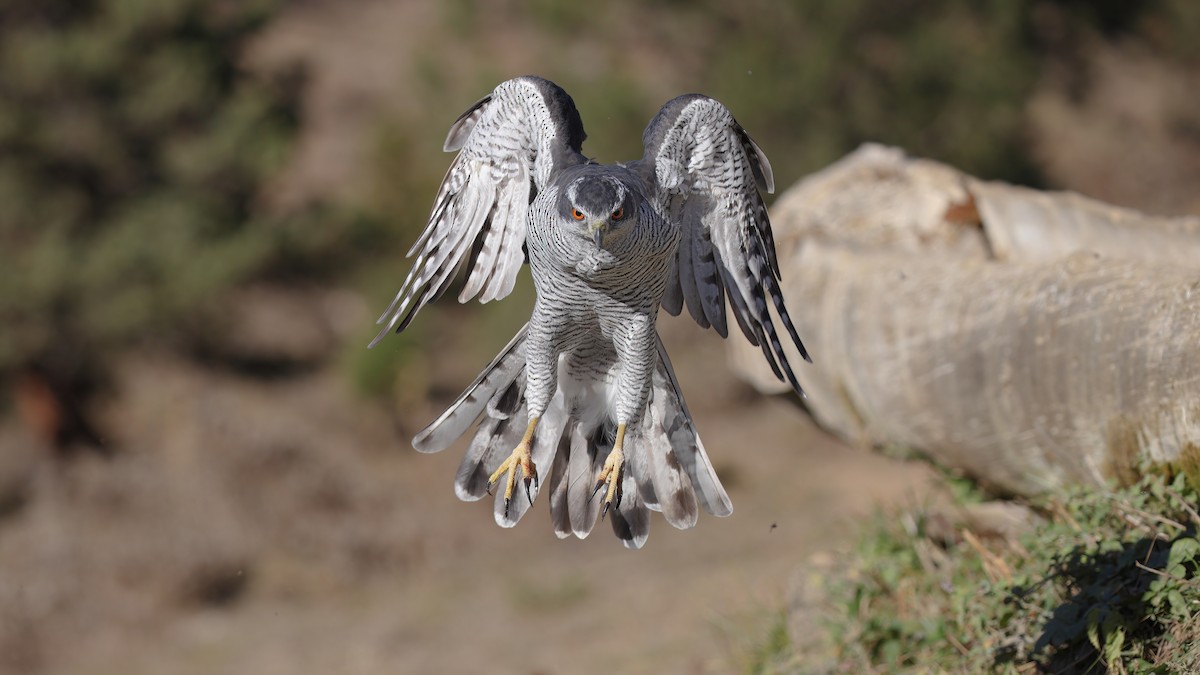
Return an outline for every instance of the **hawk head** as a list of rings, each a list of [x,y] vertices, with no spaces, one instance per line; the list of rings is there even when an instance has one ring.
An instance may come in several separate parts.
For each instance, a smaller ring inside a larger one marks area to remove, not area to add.
[[[634,212],[632,201],[633,192],[615,176],[603,174],[584,174],[569,184],[559,200],[560,217],[581,236],[591,240],[598,249],[603,247],[605,242],[622,236],[627,229],[630,217]]]

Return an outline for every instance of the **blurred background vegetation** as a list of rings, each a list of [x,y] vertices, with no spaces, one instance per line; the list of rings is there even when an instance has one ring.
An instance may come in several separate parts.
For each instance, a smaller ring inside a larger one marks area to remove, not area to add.
[[[284,164],[301,125],[299,95],[304,73],[298,68],[268,73],[254,72],[242,61],[249,44],[279,9],[278,3],[183,0],[102,2],[6,0],[0,7],[0,237],[4,264],[0,266],[0,378],[20,384],[29,398],[45,390],[67,408],[61,427],[50,434],[56,443],[95,439],[74,411],[104,384],[104,361],[116,351],[159,339],[181,344],[220,322],[223,292],[258,278],[320,273],[330,258],[354,250],[353,220],[331,203],[314,203],[289,211],[271,207],[269,187]]]
[[[1106,52],[1128,53],[1168,74],[1193,70],[1199,58],[1200,7],[1186,0],[1134,3],[1063,0],[963,3],[935,0],[611,2],[603,9],[564,0],[459,0],[427,6],[437,30],[408,35],[410,59],[360,68],[367,89],[394,92],[377,98],[374,111],[335,133],[355,138],[352,168],[296,187],[294,165],[322,161],[292,150],[312,129],[305,127],[306,52],[293,48],[290,59],[250,59],[278,16],[316,4],[260,0],[61,1],[7,0],[0,6],[0,316],[0,379],[26,382],[31,374],[71,407],[81,407],[101,385],[107,355],[151,340],[188,346],[225,327],[221,311],[229,289],[264,280],[327,280],[359,286],[377,308],[402,277],[401,253],[418,231],[448,158],[441,155],[439,137],[456,114],[500,81],[533,65],[574,94],[591,138],[584,150],[606,162],[640,155],[640,130],[662,101],[685,90],[703,91],[726,102],[770,153],[781,188],[867,141],[890,143],[986,177],[1036,185],[1074,187],[1110,198],[1144,194],[1144,209],[1194,210],[1195,196],[1156,199],[1164,190],[1109,189],[1112,178],[1078,182],[1056,141],[1080,126],[1070,112],[1093,107]],[[1166,131],[1142,129],[1135,111],[1112,123],[1133,135],[1158,134],[1169,148],[1200,144],[1200,113],[1185,76],[1140,99],[1164,98]],[[416,336],[374,353],[362,352],[358,338],[343,359],[360,391],[386,396]],[[1136,172],[1137,166],[1101,168],[1086,159],[1075,163],[1103,174]],[[1182,155],[1184,179],[1195,174],[1195,152]]]

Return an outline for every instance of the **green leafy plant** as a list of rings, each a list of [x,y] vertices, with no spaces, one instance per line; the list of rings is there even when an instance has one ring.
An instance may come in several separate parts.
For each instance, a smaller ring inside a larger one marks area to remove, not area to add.
[[[984,539],[966,528],[948,532],[933,511],[876,518],[853,552],[852,572],[831,581],[828,639],[840,668],[856,672],[884,671],[1053,672],[1194,672],[1200,665],[1200,620],[1200,547],[1196,492],[1181,475],[1170,480],[1154,473],[1125,489],[1070,488],[1062,497],[1036,504],[1046,518],[1018,540]]]
[[[278,8],[277,1],[167,0],[118,2],[46,0],[13,0],[0,4],[0,318],[0,381],[16,381],[18,391],[49,392],[60,408],[83,405],[103,381],[104,361],[115,351],[150,340],[213,332],[225,291],[250,279],[324,269],[341,262],[364,234],[362,223],[322,203],[284,213],[270,204],[268,185],[287,159],[299,125],[299,93],[304,80],[299,70],[269,74],[247,68],[244,53]]]

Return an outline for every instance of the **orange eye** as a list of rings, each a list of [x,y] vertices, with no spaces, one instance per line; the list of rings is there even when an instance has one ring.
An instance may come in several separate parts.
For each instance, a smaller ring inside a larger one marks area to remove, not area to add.
[[[611,220],[619,220],[623,218],[624,214],[623,208],[619,208],[613,212],[611,216]]]
[[[580,221],[584,220],[585,216],[582,212],[577,209],[572,209],[572,217],[576,220]]]

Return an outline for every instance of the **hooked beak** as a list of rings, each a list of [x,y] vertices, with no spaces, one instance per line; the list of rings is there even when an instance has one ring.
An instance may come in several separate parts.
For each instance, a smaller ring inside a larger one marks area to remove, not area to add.
[[[606,223],[602,221],[595,221],[590,227],[595,245],[597,249],[601,248],[604,234],[606,230]]]

